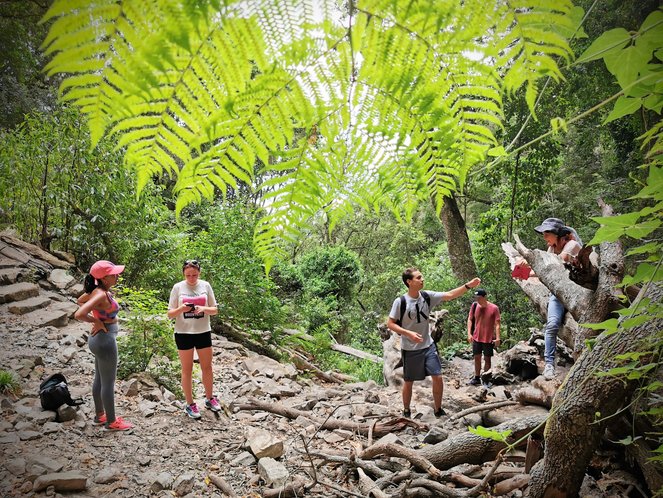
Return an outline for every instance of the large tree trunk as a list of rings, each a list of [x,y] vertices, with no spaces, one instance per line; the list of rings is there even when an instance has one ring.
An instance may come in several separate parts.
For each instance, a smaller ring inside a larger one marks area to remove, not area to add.
[[[439,216],[445,229],[451,266],[454,274],[459,280],[468,281],[477,276],[477,269],[473,258],[469,238],[467,234],[466,225],[460,211],[455,196],[446,197]]]
[[[505,443],[483,437],[468,431],[457,435],[437,444],[425,446],[417,452],[439,469],[447,469],[463,463],[474,463],[479,464],[494,459],[497,454],[506,447]],[[511,433],[507,439],[511,445],[530,432],[540,429],[545,421],[545,415],[534,415],[527,417],[508,421],[490,429],[502,432],[510,429]],[[526,445],[526,440],[521,443]]]
[[[598,446],[609,418],[629,403],[628,399],[643,379],[627,381],[622,377],[598,377],[596,373],[607,371],[619,365],[614,356],[638,349],[642,340],[663,327],[663,319],[658,318],[612,335],[599,337],[593,349],[584,351],[568,375],[554,399],[550,417],[545,430],[545,459],[535,466],[530,483],[529,497],[561,498],[577,496],[589,461]],[[604,321],[620,304],[616,287],[622,278],[624,269],[622,248],[619,242],[601,243],[599,250],[600,259],[596,291],[581,287],[571,281],[566,270],[555,256],[536,250],[531,250],[523,246],[516,236],[518,253],[526,260],[544,285],[562,302],[568,311],[578,322],[597,323]],[[635,311],[641,299],[646,298],[660,302],[663,290],[651,284],[631,307]],[[578,328],[574,342],[576,354],[583,350],[584,342],[591,332]],[[599,201],[604,216],[612,215],[611,207]],[[520,283],[524,290],[536,286],[529,281]],[[514,255],[508,246],[503,246],[513,264]]]
[[[634,350],[640,342],[651,334],[663,329],[663,319],[659,318],[609,336],[600,336],[592,350],[586,350],[574,366],[554,399],[552,411],[545,430],[545,458],[533,468],[528,495],[533,498],[546,497],[564,498],[577,496],[591,457],[596,449],[610,417],[629,403],[629,398],[642,379],[628,381],[621,377],[597,377],[597,372],[603,372],[620,365],[615,359],[616,355]],[[663,290],[651,283],[638,299],[647,298],[659,302],[663,296]],[[638,304],[637,300],[633,305],[635,310]]]

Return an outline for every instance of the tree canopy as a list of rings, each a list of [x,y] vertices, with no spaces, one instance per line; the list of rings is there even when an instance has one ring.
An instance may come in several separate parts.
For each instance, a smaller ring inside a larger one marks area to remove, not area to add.
[[[255,233],[256,248],[268,262],[277,252],[279,239],[292,239],[321,212],[332,226],[355,206],[375,209],[386,208],[408,218],[422,199],[432,199],[439,210],[447,195],[462,187],[469,169],[489,156],[504,153],[494,136],[503,121],[503,99],[522,87],[532,112],[541,77],[562,78],[557,62],[572,59],[568,38],[581,35],[582,10],[566,0],[479,0],[447,2],[381,0],[350,2],[341,6],[335,1],[290,0],[220,1],[216,0],[128,2],[114,1],[55,1],[43,21],[54,21],[42,48],[53,57],[47,67],[49,74],[65,73],[60,89],[64,100],[74,102],[87,116],[94,144],[105,134],[114,135],[128,165],[137,170],[139,189],[163,172],[176,178],[177,210],[244,182],[262,190],[265,208]]]

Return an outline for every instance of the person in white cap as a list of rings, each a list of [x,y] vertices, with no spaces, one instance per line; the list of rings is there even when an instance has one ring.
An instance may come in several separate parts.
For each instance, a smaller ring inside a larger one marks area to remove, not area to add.
[[[561,219],[555,218],[547,218],[538,226],[533,229],[542,235],[548,247],[548,252],[558,255],[562,262],[571,262],[579,253],[582,247],[582,241],[574,229],[565,225]],[[544,331],[545,347],[544,359],[545,363],[543,374],[544,378],[549,379],[555,377],[555,359],[557,335],[564,318],[565,310],[564,306],[552,293],[548,301],[547,319]]]

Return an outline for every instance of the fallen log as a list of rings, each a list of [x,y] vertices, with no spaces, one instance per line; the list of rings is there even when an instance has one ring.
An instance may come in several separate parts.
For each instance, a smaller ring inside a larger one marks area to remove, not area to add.
[[[379,488],[384,490],[387,487],[393,485],[397,485],[406,480],[412,478],[412,472],[409,468],[408,470],[403,470],[378,479],[376,480],[376,484]]]
[[[379,498],[388,498],[386,494],[381,490],[371,478],[367,476],[361,468],[358,468],[357,470],[359,478],[359,488],[363,494],[370,497]]]
[[[414,450],[403,446],[392,443],[381,443],[379,442],[363,450],[359,456],[360,458],[367,459],[383,454],[392,457],[402,458],[408,460],[415,468],[419,468],[438,480],[442,475],[440,471],[428,460]]]
[[[546,427],[546,446],[544,459],[534,466],[528,490],[532,498],[555,496],[562,498],[576,496],[584,478],[585,471],[611,417],[622,410],[636,388],[642,385],[643,379],[632,380],[618,376],[599,376],[595,373],[622,366],[617,356],[637,349],[642,342],[663,328],[663,318],[655,318],[630,328],[625,328],[616,334],[599,336],[593,348],[585,351],[570,371],[554,399],[551,415]],[[659,303],[663,297],[663,289],[655,284],[650,283],[642,289],[639,299]],[[635,312],[640,302],[633,303],[634,317],[639,315]],[[597,409],[601,415],[600,420],[596,420]]]
[[[541,406],[550,409],[555,394],[561,383],[558,379],[546,380],[543,376],[539,376],[531,382],[531,384],[512,393],[513,398],[521,404],[531,404]]]
[[[446,469],[462,463],[479,463],[494,460],[498,453],[506,447],[505,443],[482,437],[468,431],[449,438],[439,443],[425,447],[417,451],[439,469]],[[520,444],[525,445],[526,441],[524,437],[530,432],[542,430],[546,417],[542,415],[534,415],[510,421],[491,428],[491,430],[500,431],[510,430],[511,434],[507,439],[510,444],[523,440]]]
[[[328,382],[335,383],[342,383],[343,381],[331,375],[324,372],[320,369],[306,360],[302,355],[289,348],[281,347],[281,349],[287,353],[291,358],[296,368],[300,370],[313,372],[312,373],[317,377]]]
[[[360,498],[364,498],[364,496],[360,494],[341,487],[333,483],[329,482],[325,480],[318,480],[318,484],[329,488],[333,490],[338,492],[342,497],[351,496],[355,496]],[[275,496],[272,498],[276,498]]]
[[[345,354],[351,356],[370,361],[377,364],[383,364],[383,359],[379,356],[344,345],[340,344],[331,344],[331,349]]]
[[[324,419],[312,415],[311,412],[288,407],[278,403],[250,399],[246,402],[242,403],[233,403],[230,409],[253,411],[258,410],[276,414],[291,419],[295,419],[300,416],[309,419],[321,429],[344,429],[356,432],[361,434],[367,436],[373,422],[364,424],[352,421],[328,418]],[[427,430],[427,426],[410,419],[400,417],[375,424],[373,430],[373,434],[380,437],[392,432],[403,430],[407,427],[412,427],[420,431]]]
[[[382,478],[383,477],[387,477],[391,475],[370,461],[359,458],[351,458],[341,455],[334,455],[327,453],[317,452],[309,450],[307,454],[314,458],[320,459],[324,462],[340,463],[352,467],[368,472],[372,475]]]
[[[294,329],[288,329],[286,328],[281,330],[288,335],[294,338],[303,340],[307,342],[313,342],[315,341],[314,337],[304,332]]]
[[[472,488],[481,484],[482,480],[480,479],[470,477],[464,474],[457,472],[449,474],[448,479],[449,481],[467,488]]]
[[[313,484],[308,484],[302,479],[296,478],[285,486],[273,489],[264,489],[262,492],[262,498],[294,498],[303,496],[307,489],[313,486]]]
[[[511,406],[519,404],[518,402],[509,400],[502,400],[489,403],[478,405],[461,411],[451,416],[450,419],[451,421],[459,419],[469,414],[478,412],[487,411],[507,406]]]
[[[282,361],[278,350],[270,345],[257,341],[247,333],[235,327],[228,322],[218,321],[212,325],[213,333],[221,335],[234,341],[240,344],[248,349],[264,356],[266,356],[277,361]]]
[[[519,474],[508,479],[502,481],[494,485],[492,489],[492,495],[497,496],[504,495],[513,491],[516,489],[521,489],[528,485],[530,479],[530,475],[526,474]]]
[[[443,484],[427,479],[419,478],[408,483],[409,492],[417,488],[422,488],[431,491],[433,496],[447,498],[465,498],[466,494],[459,490],[446,486]],[[406,496],[419,496],[412,494],[406,494]]]

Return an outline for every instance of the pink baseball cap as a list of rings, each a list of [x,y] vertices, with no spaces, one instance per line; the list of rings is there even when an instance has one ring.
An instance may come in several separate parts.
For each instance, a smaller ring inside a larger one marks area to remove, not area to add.
[[[99,280],[103,278],[108,275],[116,275],[122,273],[126,267],[123,265],[116,265],[109,261],[105,260],[100,260],[93,264],[89,272],[95,279]]]

